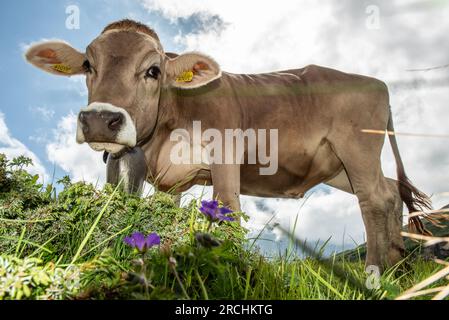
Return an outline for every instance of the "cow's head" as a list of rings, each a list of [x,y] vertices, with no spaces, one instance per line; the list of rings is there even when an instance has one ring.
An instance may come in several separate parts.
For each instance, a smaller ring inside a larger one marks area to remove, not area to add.
[[[95,150],[105,150],[111,153],[117,153],[125,147],[133,147],[140,141],[150,135],[156,124],[162,88],[192,89],[200,87],[220,77],[221,73],[219,65],[212,59],[199,53],[187,53],[171,58],[166,55],[156,33],[145,25],[129,20],[122,20],[108,25],[99,37],[94,40],[87,48],[86,53],[81,53],[66,43],[58,41],[51,41],[33,45],[26,53],[26,59],[35,66],[50,73],[62,76],[85,75],[89,94],[87,107],[81,110],[78,117],[77,143],[87,142]]]

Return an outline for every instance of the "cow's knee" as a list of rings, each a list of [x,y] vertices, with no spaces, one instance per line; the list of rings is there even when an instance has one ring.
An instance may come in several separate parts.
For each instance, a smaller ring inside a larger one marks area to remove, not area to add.
[[[393,211],[396,205],[396,197],[390,192],[387,190],[384,192],[370,192],[363,196],[359,196],[359,203],[362,209],[362,213],[365,215],[369,215],[376,219],[387,216],[389,212]]]

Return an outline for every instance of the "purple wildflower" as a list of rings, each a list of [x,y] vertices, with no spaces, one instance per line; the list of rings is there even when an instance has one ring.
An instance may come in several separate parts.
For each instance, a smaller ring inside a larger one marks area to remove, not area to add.
[[[143,234],[139,232],[135,232],[130,236],[124,238],[124,242],[130,246],[134,248],[136,248],[141,252],[143,252],[152,247],[160,244],[160,238],[156,233],[152,233],[145,237],[144,234]]]
[[[213,221],[234,221],[235,219],[227,215],[234,212],[232,210],[226,207],[219,207],[219,203],[215,200],[210,200],[212,201],[201,201],[202,206],[198,209],[212,222]]]

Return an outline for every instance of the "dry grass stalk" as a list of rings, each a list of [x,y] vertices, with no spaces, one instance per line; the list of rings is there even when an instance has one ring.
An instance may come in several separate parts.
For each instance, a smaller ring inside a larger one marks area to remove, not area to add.
[[[364,133],[374,134],[385,135],[385,134],[390,135],[410,136],[419,137],[438,138],[449,138],[449,135],[445,134],[427,134],[413,133],[409,133],[390,131],[384,130],[366,129],[362,129],[361,132]]]
[[[401,232],[401,234],[402,236],[411,238],[417,240],[421,240],[426,241],[425,246],[429,246],[444,242],[449,242],[449,237],[436,237],[423,235],[419,234],[415,234],[406,232]]]
[[[436,259],[435,262],[445,266],[443,269],[437,272],[431,276],[412,287],[396,298],[396,300],[407,300],[411,298],[437,293],[431,300],[440,300],[444,299],[449,296],[449,284],[445,286],[441,286],[436,288],[432,288],[424,289],[427,287],[444,278],[448,279],[449,271],[449,263],[440,259]],[[449,237],[435,237],[409,233],[407,232],[402,232],[401,234],[406,237],[412,238],[412,239],[425,241],[425,246],[429,246],[438,243],[446,242],[449,243]]]
[[[449,273],[449,266],[448,266],[433,275],[422,281],[406,291],[403,294],[396,298],[396,300],[406,300],[412,297],[421,296],[427,294],[429,294],[428,290],[421,290],[426,287],[446,277]],[[433,297],[432,300],[439,300],[443,299],[449,295],[449,285],[445,286],[439,287],[438,294]],[[421,291],[420,295],[417,293]],[[435,291],[438,288],[434,288]],[[433,293],[433,291],[429,293]]]

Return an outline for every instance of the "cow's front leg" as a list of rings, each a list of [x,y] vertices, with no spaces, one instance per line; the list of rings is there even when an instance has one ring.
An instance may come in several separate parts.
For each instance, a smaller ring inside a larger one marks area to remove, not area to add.
[[[240,202],[239,198],[240,192],[240,165],[234,164],[230,165],[224,164],[212,164],[211,167],[211,172],[214,198],[221,200],[223,204],[235,211],[240,211]]]
[[[143,184],[146,179],[147,173],[147,166],[145,157],[143,151],[139,148],[134,148],[119,157],[109,154],[107,158],[107,182],[111,184],[116,185],[120,183],[122,190],[128,193],[135,193],[140,194],[143,189]]]

